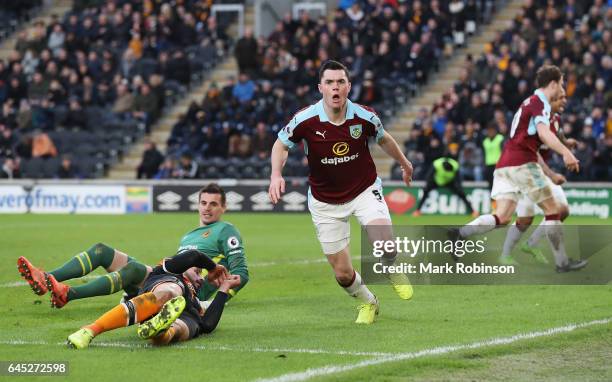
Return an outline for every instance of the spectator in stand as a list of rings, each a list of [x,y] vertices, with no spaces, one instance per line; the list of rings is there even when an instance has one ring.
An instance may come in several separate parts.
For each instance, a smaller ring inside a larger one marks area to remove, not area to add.
[[[474,142],[470,141],[461,148],[459,155],[459,162],[461,170],[460,173],[463,180],[479,181],[483,180],[483,173],[482,168],[483,158],[482,151]]]
[[[61,179],[72,179],[81,177],[77,167],[72,161],[71,157],[68,155],[63,155],[60,165],[58,169],[55,177]]]
[[[154,175],[153,179],[171,179],[177,177],[177,170],[176,163],[175,159],[171,157],[167,157],[164,161],[155,175]]]
[[[77,98],[71,98],[69,102],[69,109],[66,118],[64,122],[65,127],[75,129],[85,129],[87,126],[86,116]]]
[[[179,165],[174,177],[180,179],[196,179],[198,176],[198,171],[199,167],[197,162],[194,160],[192,155],[188,153],[183,153],[180,158]]]
[[[124,116],[132,110],[133,110],[134,98],[133,94],[129,91],[128,86],[124,83],[120,83],[117,88],[117,95],[112,110],[116,114]]]
[[[138,94],[134,97],[134,101],[131,108],[132,112],[132,117],[145,123],[147,133],[150,133],[150,123],[158,118],[159,108],[158,99],[155,94],[152,93],[150,86],[146,83],[141,83]]]
[[[2,165],[0,169],[0,179],[13,179],[21,177],[19,166],[19,161],[15,159],[11,158],[4,158]]]
[[[255,94],[256,87],[254,82],[250,79],[247,73],[240,73],[238,82],[234,86],[232,91],[232,95],[241,103],[246,103],[250,102],[253,98]]]
[[[137,179],[141,179],[143,178],[150,179],[154,177],[158,172],[163,161],[164,161],[162,153],[157,149],[155,143],[148,139],[146,139],[144,145],[145,150],[144,150],[142,159],[137,169]]]
[[[274,138],[267,129],[265,122],[258,122],[256,127],[255,132],[251,140],[251,150],[253,155],[262,160],[264,160],[268,158],[275,140]]]
[[[239,71],[242,73],[247,73],[252,76],[257,75],[259,68],[258,58],[256,53],[258,50],[258,44],[253,35],[253,31],[251,27],[245,27],[244,34],[237,42],[235,47],[234,52],[238,65]]]
[[[58,153],[55,145],[47,133],[38,130],[33,134],[32,147],[32,151],[31,156],[34,158],[47,158],[56,157]]]

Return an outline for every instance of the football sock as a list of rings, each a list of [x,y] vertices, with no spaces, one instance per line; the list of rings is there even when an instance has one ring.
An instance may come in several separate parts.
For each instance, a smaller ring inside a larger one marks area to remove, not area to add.
[[[523,233],[517,226],[516,222],[510,226],[507,233],[505,241],[503,246],[502,257],[509,256],[516,245],[520,239]]]
[[[121,303],[105,313],[93,323],[83,327],[92,330],[95,336],[107,331],[122,327],[129,326],[143,321],[149,318],[160,310],[163,305],[156,297],[153,293],[149,292],[138,296],[130,300],[125,303]]]
[[[376,298],[363,282],[359,273],[353,270],[353,278],[351,282],[347,285],[343,285],[339,282],[338,282],[345,290],[350,296],[355,297],[367,304],[371,304],[375,302]]]
[[[176,333],[176,329],[172,326],[166,330],[153,338],[151,342],[155,345],[166,345],[173,341],[174,338]]]
[[[138,262],[134,261],[129,263],[119,271],[106,274],[95,279],[87,284],[70,288],[68,292],[68,301],[72,300],[96,296],[112,294],[131,286],[133,287],[139,285],[144,279],[146,275],[146,266]]]
[[[476,234],[480,234],[488,232],[494,229],[499,223],[499,218],[495,215],[488,214],[486,215],[482,215],[480,216],[461,228],[460,227],[459,233],[461,237],[465,238]]]
[[[530,247],[534,247],[538,245],[543,236],[546,235],[546,223],[545,225],[546,220],[542,220],[542,221],[534,231],[529,238],[527,242]]]
[[[60,282],[71,279],[81,277],[93,271],[99,266],[107,268],[111,265],[114,258],[115,250],[101,243],[98,243],[88,249],[87,251],[79,253],[63,265],[49,273],[54,276],[56,280]]]
[[[203,268],[209,271],[213,270],[216,266],[216,263],[207,256],[197,250],[187,250],[176,255],[171,258],[164,260],[163,267],[166,272],[176,274],[181,274],[190,268],[195,266],[196,267]]]
[[[200,326],[203,333],[211,333],[217,326],[221,318],[225,304],[228,298],[227,294],[221,291],[218,291],[215,297],[207,309],[205,313],[201,319]]]
[[[555,258],[555,262],[557,266],[564,266],[568,263],[568,259],[565,250],[562,227],[558,215],[547,215],[543,223],[545,227],[546,234],[551,244],[552,250]]]

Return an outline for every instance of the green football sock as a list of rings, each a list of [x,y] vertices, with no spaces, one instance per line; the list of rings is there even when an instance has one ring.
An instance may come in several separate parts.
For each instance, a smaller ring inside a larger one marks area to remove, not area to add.
[[[101,276],[84,285],[74,287],[70,287],[68,294],[68,301],[72,300],[96,296],[113,294],[123,289],[133,289],[143,281],[146,275],[146,266],[138,262],[131,262],[118,271]]]
[[[71,279],[81,277],[93,271],[99,266],[102,266],[107,269],[113,262],[115,250],[112,248],[101,243],[98,243],[89,248],[87,251],[79,253],[62,266],[48,273],[54,276],[56,280],[60,282]]]

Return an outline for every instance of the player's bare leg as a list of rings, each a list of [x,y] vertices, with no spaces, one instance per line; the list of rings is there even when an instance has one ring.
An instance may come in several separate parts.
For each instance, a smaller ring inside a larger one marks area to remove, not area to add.
[[[189,329],[187,325],[184,321],[179,318],[165,331],[151,339],[152,344],[156,346],[164,346],[174,342],[186,341],[190,339],[189,333]]]
[[[393,233],[391,220],[385,219],[374,219],[365,226],[368,238],[371,243],[377,241],[393,241]],[[408,300],[412,298],[413,294],[413,288],[406,274],[402,273],[395,273],[391,274],[386,274],[395,291],[401,299]],[[398,254],[394,251],[392,252],[386,252],[381,259],[383,265],[388,266],[394,265]]]
[[[555,258],[556,270],[561,273],[580,269],[587,265],[587,260],[576,260],[568,258],[565,249],[564,240],[559,211],[560,210],[559,205],[553,197],[549,197],[538,204],[545,214],[545,219],[543,223],[546,234],[551,244],[552,250]]]
[[[349,295],[358,299],[363,303],[358,306],[359,312],[356,323],[370,324],[374,322],[379,309],[378,300],[367,287],[363,282],[359,273],[353,268],[350,256],[348,244],[344,249],[334,254],[327,255],[327,259],[331,266],[335,274],[336,279],[338,283]]]
[[[476,234],[482,234],[490,231],[499,226],[507,225],[511,221],[513,213],[516,209],[517,203],[513,198],[501,196],[497,199],[496,214],[488,214],[482,215],[468,223],[468,224],[460,228],[459,233],[460,237],[466,238]]]

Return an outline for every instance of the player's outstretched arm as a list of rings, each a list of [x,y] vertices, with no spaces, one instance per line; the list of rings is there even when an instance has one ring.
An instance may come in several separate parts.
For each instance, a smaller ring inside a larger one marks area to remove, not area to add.
[[[271,180],[269,190],[269,196],[271,201],[275,204],[280,200],[281,194],[285,192],[285,181],[282,175],[282,170],[287,160],[289,148],[279,140],[278,138],[272,148],[271,157]]]
[[[403,177],[404,182],[409,186],[412,180],[413,168],[412,164],[405,156],[401,150],[399,146],[393,137],[389,133],[385,131],[383,137],[378,140],[378,143],[385,152],[396,161],[399,163],[402,169]]]
[[[563,158],[565,165],[568,170],[578,172],[579,170],[579,162],[567,147],[565,147],[554,133],[550,131],[549,127],[543,123],[538,123],[536,127],[537,127],[537,132],[540,139],[545,144],[551,149],[563,156]]]

